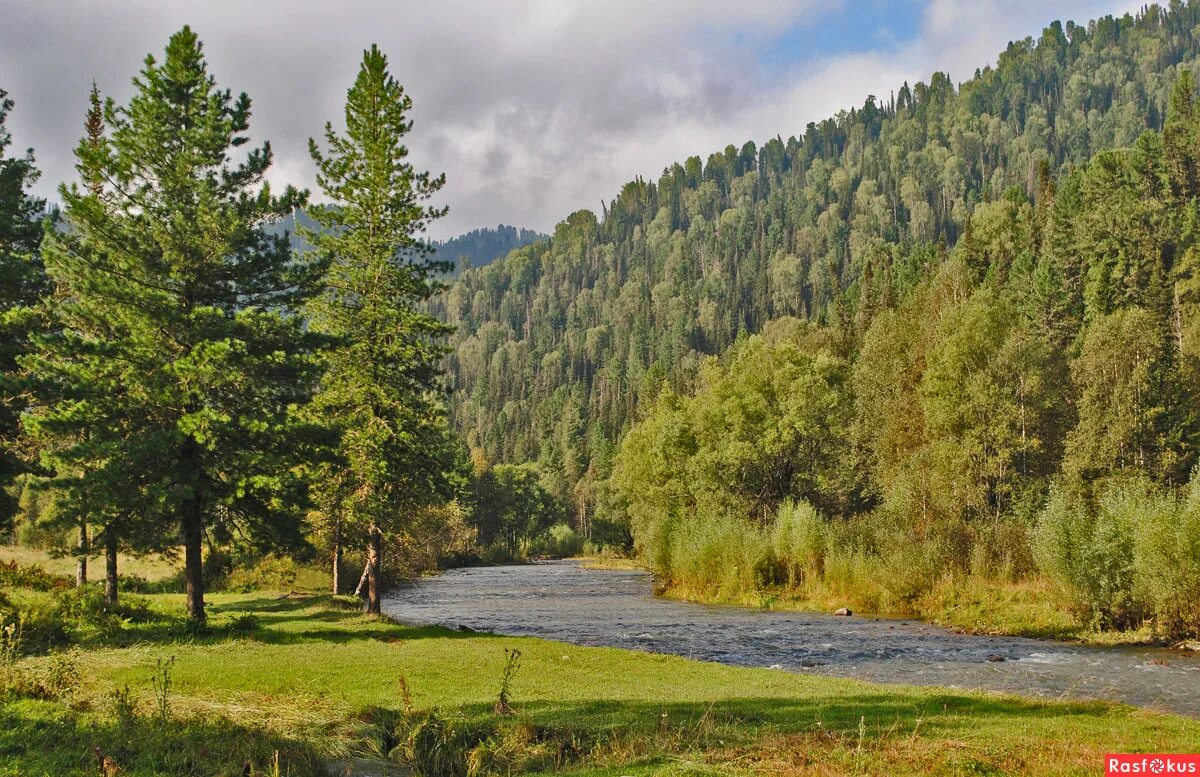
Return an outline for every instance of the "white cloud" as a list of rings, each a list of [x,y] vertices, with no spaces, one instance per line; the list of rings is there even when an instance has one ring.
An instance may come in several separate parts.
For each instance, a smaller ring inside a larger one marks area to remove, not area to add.
[[[0,84],[19,102],[9,122],[19,145],[34,145],[46,178],[38,189],[49,194],[58,181],[73,175],[70,151],[77,138],[91,78],[119,100],[128,96],[130,79],[146,52],[160,52],[168,34],[187,22],[205,39],[212,69],[222,85],[248,92],[255,101],[254,135],[271,138],[278,158],[274,180],[312,185],[304,140],[338,115],[362,49],[375,41],[390,55],[393,71],[414,97],[416,126],[410,145],[416,164],[448,174],[444,195],[452,214],[434,229],[437,236],[501,222],[546,229],[578,207],[596,208],[635,175],[655,176],[669,163],[736,143],[801,133],[805,124],[861,102],[869,92],[884,97],[905,81],[926,80],[933,69],[946,70],[959,82],[993,59],[1009,40],[1035,34],[1052,18],[1086,18],[1135,9],[1140,3],[1088,0],[1066,2],[929,0],[915,40],[896,42],[887,33],[875,37],[868,52],[799,60],[787,68],[768,71],[760,65],[760,47],[796,25],[817,25],[845,4],[852,12],[861,0],[693,0],[682,2],[527,0],[419,2],[255,2],[18,2],[0,0]]]

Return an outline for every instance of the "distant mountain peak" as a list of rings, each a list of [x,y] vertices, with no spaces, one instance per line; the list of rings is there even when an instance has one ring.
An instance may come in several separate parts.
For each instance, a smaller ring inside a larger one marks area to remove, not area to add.
[[[548,238],[548,236],[533,230],[498,223],[496,228],[481,227],[444,241],[435,241],[433,245],[439,260],[450,262],[455,266],[455,274],[462,268],[464,261],[468,267],[478,267],[487,264],[517,248]]]

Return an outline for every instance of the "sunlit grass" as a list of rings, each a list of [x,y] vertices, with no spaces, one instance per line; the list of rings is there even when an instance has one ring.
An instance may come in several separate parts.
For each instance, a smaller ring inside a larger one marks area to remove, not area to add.
[[[1000,773],[1063,774],[1096,771],[1104,752],[1114,750],[1187,750],[1200,741],[1200,722],[1103,703],[1043,703],[1002,696],[937,689],[871,685],[848,680],[724,666],[669,656],[400,625],[361,614],[350,599],[259,593],[209,595],[212,624],[208,636],[146,638],[127,648],[99,648],[78,654],[87,714],[103,719],[114,690],[127,686],[147,709],[153,698],[150,680],[158,661],[173,658],[171,704],[178,714],[216,726],[235,739],[253,732],[331,756],[379,753],[377,711],[403,708],[402,677],[417,707],[472,721],[491,718],[507,647],[523,653],[511,696],[521,722],[577,730],[604,741],[578,767],[599,774],[620,763],[619,774],[678,773]],[[35,763],[46,753],[20,755],[19,744],[0,733],[0,750]],[[154,605],[179,616],[183,601],[176,595],[153,595]],[[247,615],[254,616],[249,632],[233,633],[228,630]],[[21,715],[23,707],[8,705],[7,715]],[[50,659],[26,659],[31,666]]]
[[[76,571],[76,558],[71,556],[56,557],[46,551],[14,545],[0,544],[0,561],[7,562],[15,561],[23,565],[38,565],[55,574],[74,576]],[[176,575],[181,567],[181,562],[171,561],[155,555],[141,557],[120,553],[118,557],[118,573],[122,576],[137,576],[152,582],[160,581]],[[103,549],[97,549],[99,552],[89,558],[88,572],[90,580],[102,580],[105,575]]]

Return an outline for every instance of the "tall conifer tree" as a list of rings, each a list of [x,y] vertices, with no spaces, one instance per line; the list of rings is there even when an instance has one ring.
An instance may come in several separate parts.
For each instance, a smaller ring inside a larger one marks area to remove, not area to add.
[[[186,26],[169,40],[162,64],[148,55],[128,106],[105,105],[106,139],[81,142],[77,152],[82,183],[61,188],[67,229],[47,232],[45,262],[56,287],[64,333],[46,341],[29,369],[40,382],[72,387],[76,395],[55,397],[34,424],[65,441],[55,453],[59,460],[101,464],[75,494],[88,494],[93,510],[130,513],[177,530],[183,544],[188,613],[196,621],[205,620],[202,550],[206,533],[217,523],[238,522],[244,535],[267,544],[298,537],[293,459],[298,453],[296,407],[307,399],[318,375],[312,336],[303,329],[298,310],[316,286],[322,267],[294,261],[286,237],[269,234],[265,227],[302,205],[306,196],[290,187],[277,198],[263,179],[273,157],[268,143],[238,156],[248,141],[250,98],[217,88],[196,34]]]
[[[311,212],[323,230],[305,235],[331,265],[324,294],[311,306],[312,327],[337,339],[314,407],[319,416],[336,424],[340,432],[338,476],[318,478],[316,488],[322,512],[335,524],[335,564],[341,538],[356,534],[366,539],[368,558],[368,612],[379,613],[384,534],[403,529],[404,520],[423,504],[446,497],[453,485],[453,458],[440,397],[440,362],[447,349],[439,342],[451,329],[418,308],[438,287],[434,275],[450,267],[433,259],[429,246],[420,236],[429,222],[446,211],[425,204],[442,186],[445,178],[414,170],[402,140],[411,128],[411,100],[388,71],[386,57],[374,46],[365,52],[360,71],[346,98],[344,136],[325,125],[326,152],[312,139],[309,148],[318,169],[317,181],[334,206]]]
[[[38,176],[31,150],[20,156],[9,157],[4,155],[11,143],[11,136],[5,127],[7,117],[13,106],[5,91],[0,88],[0,531],[4,531],[10,523],[17,506],[7,489],[12,479],[25,468],[15,446],[19,417],[25,406],[25,393],[16,381],[17,358],[27,348],[30,333],[37,323],[33,307],[45,288],[45,277],[37,250],[41,235],[40,219],[44,209],[44,202],[29,195],[28,190]]]

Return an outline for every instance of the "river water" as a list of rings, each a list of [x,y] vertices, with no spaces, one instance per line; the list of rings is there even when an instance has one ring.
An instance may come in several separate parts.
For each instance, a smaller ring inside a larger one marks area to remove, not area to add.
[[[1012,637],[963,635],[918,621],[701,605],[653,597],[648,573],[586,570],[573,561],[453,570],[408,584],[390,593],[382,603],[384,612],[405,623],[445,625],[512,635],[540,637],[579,645],[615,647],[664,653],[741,666],[762,667],[883,682],[994,690],[1044,698],[1104,699],[1200,717],[1200,655],[1155,648],[1096,647]]]

